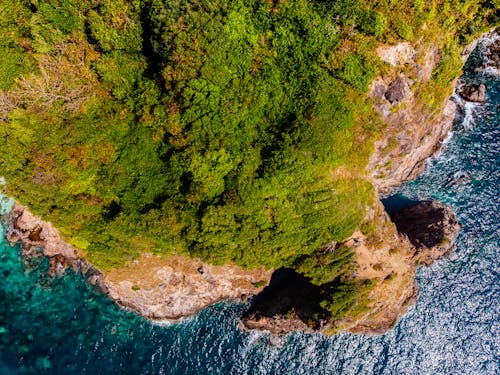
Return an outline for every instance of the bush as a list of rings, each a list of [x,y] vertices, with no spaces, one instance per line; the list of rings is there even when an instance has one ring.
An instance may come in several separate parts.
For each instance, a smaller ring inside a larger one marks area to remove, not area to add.
[[[346,59],[343,69],[340,74],[340,78],[351,85],[359,91],[361,92],[365,92],[368,90],[368,86],[372,79],[375,73],[373,66],[364,63],[362,59],[359,55],[353,54]]]
[[[378,37],[383,36],[388,26],[387,20],[384,15],[379,12],[373,11],[365,11],[360,19],[360,23],[361,22],[360,26],[361,30],[368,34],[373,35]]]

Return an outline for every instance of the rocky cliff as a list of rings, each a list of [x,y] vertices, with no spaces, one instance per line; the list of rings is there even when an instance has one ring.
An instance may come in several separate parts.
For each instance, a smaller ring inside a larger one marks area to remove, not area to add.
[[[40,249],[51,261],[51,273],[58,274],[68,267],[81,270],[93,284],[97,284],[119,304],[149,318],[175,320],[189,315],[223,299],[244,299],[248,296],[257,294],[271,282],[273,288],[264,290],[261,296],[256,298],[243,319],[244,327],[270,330],[276,333],[284,333],[293,330],[332,332],[343,330],[366,333],[383,332],[390,328],[416,299],[417,291],[414,275],[419,264],[429,264],[451,251],[459,229],[456,217],[450,208],[435,202],[424,202],[390,217],[377,199],[369,219],[375,226],[369,235],[357,231],[341,245],[351,248],[355,251],[355,271],[350,277],[371,282],[367,302],[361,313],[351,314],[332,322],[322,318],[312,306],[323,291],[302,277],[293,274],[276,278],[272,270],[258,269],[244,270],[234,265],[217,266],[205,264],[199,260],[178,256],[168,258],[147,254],[119,269],[103,274],[84,261],[84,255],[63,241],[57,230],[50,224],[33,215],[23,206],[16,204],[11,214],[3,218],[11,243],[21,242],[24,254],[34,256]],[[426,159],[438,150],[449,131],[455,114],[455,105],[448,99],[436,110],[425,109],[411,89],[415,82],[426,83],[438,63],[438,51],[434,49],[418,50],[407,42],[394,46],[381,46],[377,52],[392,68],[372,82],[369,96],[386,126],[378,141],[366,172],[371,178],[379,193],[387,193],[390,189],[415,176],[423,169]]]
[[[333,322],[321,318],[320,309],[318,305],[322,287],[315,286],[299,275],[289,275],[285,281],[273,283],[256,299],[242,320],[245,327],[252,329],[264,329],[279,334],[299,329],[308,332],[318,331],[332,333],[342,330],[358,333],[383,333],[392,327],[400,316],[417,300],[417,288],[415,277],[417,267],[422,264],[430,265],[433,261],[448,254],[453,248],[460,226],[452,209],[440,203],[424,201],[389,217],[381,203],[377,203],[374,214],[376,226],[371,237],[358,231],[341,245],[352,247],[356,255],[356,268],[353,277],[370,283],[369,293],[365,297],[368,302],[364,307],[364,313],[349,314]]]
[[[180,256],[166,258],[145,253],[138,259],[117,270],[102,273],[87,262],[83,254],[63,240],[57,229],[51,224],[34,215],[25,207],[16,203],[10,214],[3,217],[3,223],[7,229],[7,238],[12,244],[21,243],[23,255],[30,257],[44,255],[50,259],[50,275],[62,274],[67,268],[82,272],[88,279],[90,283],[98,286],[120,305],[151,319],[162,320],[174,320],[191,315],[205,307],[224,299],[244,299],[248,296],[259,292],[269,281],[273,270],[267,270],[263,267],[253,270],[244,270],[234,265],[216,266],[205,264],[198,260]]]

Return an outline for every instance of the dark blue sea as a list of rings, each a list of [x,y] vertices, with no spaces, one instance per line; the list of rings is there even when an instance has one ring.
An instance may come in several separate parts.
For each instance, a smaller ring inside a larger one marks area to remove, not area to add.
[[[418,271],[419,300],[389,333],[378,336],[366,336],[343,333],[333,337],[295,333],[280,337],[258,332],[245,333],[236,328],[242,305],[223,303],[209,308],[178,324],[156,325],[120,308],[88,284],[82,276],[71,272],[60,278],[47,278],[47,260],[37,259],[27,262],[19,256],[19,247],[8,246],[0,232],[0,375],[21,374],[343,374],[500,374],[500,266],[499,262],[500,172],[500,78],[496,76],[474,71],[470,63],[462,80],[485,83],[487,87],[487,103],[483,105],[465,105],[464,114],[458,116],[444,152],[428,162],[427,170],[415,181],[407,183],[395,192],[413,200],[434,199],[453,205],[463,226],[456,250],[450,257]],[[4,210],[9,204],[3,201]]]

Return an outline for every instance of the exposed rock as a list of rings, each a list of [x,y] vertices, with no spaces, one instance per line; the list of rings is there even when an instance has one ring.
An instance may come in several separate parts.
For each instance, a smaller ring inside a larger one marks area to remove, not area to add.
[[[45,256],[49,258],[49,274],[53,276],[62,274],[70,267],[76,272],[80,271],[86,276],[90,284],[97,286],[119,304],[151,319],[174,320],[191,315],[204,308],[224,299],[243,299],[260,291],[270,280],[273,270],[266,270],[263,266],[253,270],[244,270],[233,264],[218,266],[204,264],[199,260],[181,256],[164,257],[144,254],[137,260],[129,263],[122,267],[103,274],[84,259],[74,247],[65,242],[57,230],[49,223],[32,214],[23,206],[16,202],[11,213],[2,217],[7,231],[7,238],[12,244],[21,243],[23,254],[27,257]]]
[[[268,331],[274,334],[284,334],[296,331],[299,331],[313,334],[314,330],[301,320],[295,312],[293,312],[288,316],[284,317],[283,315],[267,316],[255,314],[243,317],[241,323],[241,327],[245,330],[255,330],[253,329]]]
[[[106,290],[102,274],[79,255],[77,249],[65,242],[57,230],[51,223],[43,221],[41,218],[34,215],[25,207],[16,202],[11,212],[7,215],[1,216],[0,218],[7,230],[6,237],[11,244],[21,243],[23,254],[27,257],[35,257],[43,255],[49,258],[49,274],[53,276],[63,274],[69,268],[73,269],[75,272],[80,271],[88,277],[93,276],[93,285],[100,285],[105,292]]]
[[[475,69],[481,71],[485,71],[491,74],[497,75],[500,74],[500,27],[495,30],[489,33],[482,39],[482,43],[484,47],[484,58],[483,65]]]
[[[484,103],[486,99],[486,88],[484,84],[475,85],[476,84],[462,85],[456,92],[464,99],[470,102]]]
[[[500,68],[500,37],[493,42],[493,43],[488,46],[488,51],[487,55],[488,59],[491,63],[493,65],[497,68]],[[498,35],[499,33],[498,28],[496,32]]]
[[[456,113],[457,108],[455,103],[449,99],[444,101],[440,107],[432,109],[428,107],[427,103],[420,101],[411,90],[401,101],[401,105],[395,112],[393,105],[379,94],[384,86],[386,90],[396,77],[403,77],[408,87],[412,87],[412,81],[416,82],[415,87],[422,86],[430,79],[439,62],[439,51],[435,46],[422,45],[417,50],[406,42],[391,46],[383,45],[376,50],[381,60],[388,62],[392,65],[392,70],[373,80],[370,86],[369,95],[385,126],[375,144],[375,150],[370,159],[367,169],[379,193],[385,194],[403,182],[416,178],[424,169],[426,160],[440,150],[443,142],[450,132]],[[499,40],[498,30],[485,33],[479,38],[464,49],[462,57],[464,63],[479,42],[485,43],[493,55]],[[456,86],[458,79],[451,83],[450,89]]]
[[[11,212],[3,221],[11,224],[6,227],[10,228],[7,234],[8,240],[12,243],[21,242],[24,248],[38,247],[43,248],[43,252],[45,256],[50,257],[61,255],[68,259],[72,264],[81,259],[76,249],[64,241],[55,227],[51,223],[42,221],[41,218],[34,215],[21,205],[16,203]]]
[[[424,170],[425,160],[441,148],[441,144],[451,129],[456,112],[456,105],[450,100],[446,100],[437,112],[427,107],[410,89],[415,81],[418,86],[425,85],[430,78],[439,61],[439,52],[433,47],[416,50],[411,54],[406,54],[404,66],[400,64],[394,64],[393,70],[377,78],[371,84],[369,94],[375,108],[386,125],[382,131],[380,137],[375,144],[375,150],[370,159],[367,170],[373,179],[373,182],[379,193],[385,194],[403,182],[414,178]],[[379,53],[379,57],[386,62],[387,56]],[[381,87],[385,87],[384,97],[380,96]],[[396,102],[401,104],[395,111],[393,106]],[[408,48],[395,45],[395,50]]]
[[[423,201],[415,205],[390,215],[400,233],[405,234],[416,249],[415,258],[427,265],[439,258],[448,255],[453,248],[456,238],[461,227],[454,212],[450,207],[440,203],[432,201]]]
[[[415,57],[416,52],[412,45],[408,42],[404,42],[396,45],[383,45],[377,48],[377,53],[380,59],[394,66],[400,66],[406,64],[411,63]]]
[[[248,296],[259,292],[270,280],[273,270],[267,270],[263,267],[251,270],[245,270],[233,264],[217,266],[202,263],[200,260],[178,255],[165,257],[144,253],[138,259],[127,264],[123,267],[106,272],[104,281],[111,298],[120,304],[148,318],[159,320],[168,320],[173,321],[193,314],[208,306],[225,299],[240,300],[244,299]]]
[[[384,95],[387,100],[391,103],[398,102],[402,101],[409,93],[409,89],[405,80],[403,77],[399,76],[393,81],[389,85]]]
[[[251,329],[264,329],[276,334],[285,333],[297,330],[308,332],[321,330],[325,327],[327,312],[320,307],[323,291],[327,286],[319,287],[311,283],[308,279],[291,269],[280,269],[275,272],[268,286],[252,300],[251,305],[242,318],[242,322],[245,327]]]
[[[31,230],[28,236],[29,240],[31,241],[38,242],[42,240],[41,235],[42,230],[43,230],[41,226],[37,225],[36,227]]]

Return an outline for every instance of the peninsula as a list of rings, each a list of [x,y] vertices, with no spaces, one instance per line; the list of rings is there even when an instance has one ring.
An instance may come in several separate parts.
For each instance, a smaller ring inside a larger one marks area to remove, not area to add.
[[[241,325],[281,333],[298,330],[333,334],[341,330],[376,334],[388,330],[416,299],[416,266],[430,263],[451,251],[460,227],[452,210],[439,202],[424,201],[396,213],[387,214],[378,196],[421,173],[426,159],[436,152],[449,132],[457,108],[450,98],[460,71],[477,38],[499,24],[498,9],[489,1],[461,1],[458,5],[443,0],[362,1],[325,1],[93,0],[50,0],[30,1],[15,0],[0,3],[0,28],[4,37],[0,43],[0,173],[6,182],[1,191],[19,202],[3,220],[10,242],[20,241],[26,257],[42,253],[50,258],[50,272],[56,275],[70,268],[82,272],[119,304],[150,319],[175,321],[224,299],[252,300]],[[466,88],[463,93],[480,100],[482,88]]]

